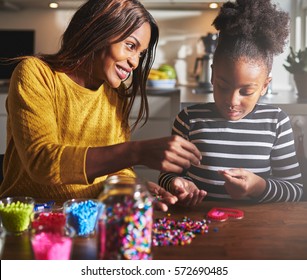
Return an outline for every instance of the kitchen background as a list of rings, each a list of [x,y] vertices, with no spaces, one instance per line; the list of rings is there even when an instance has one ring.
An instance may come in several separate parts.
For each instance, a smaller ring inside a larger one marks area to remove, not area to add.
[[[174,116],[183,106],[190,103],[207,101],[206,97],[194,97],[190,100],[185,93],[190,85],[196,82],[193,75],[195,60],[198,55],[200,37],[217,31],[210,25],[218,13],[218,9],[209,9],[209,0],[197,0],[193,1],[181,0],[143,0],[144,5],[148,8],[157,21],[160,28],[160,38],[154,67],[158,67],[161,63],[165,63],[173,65],[177,71],[179,87],[171,93],[163,93],[159,95],[150,94],[150,119],[146,126],[134,134],[134,139],[142,139],[169,135]],[[74,1],[62,0],[58,1],[59,9],[49,9],[49,0],[0,0],[0,29],[14,29],[23,30],[28,29],[35,30],[35,52],[54,53],[59,47],[61,36],[75,11],[84,1]],[[291,117],[296,136],[303,131],[307,132],[307,103],[296,99],[296,91],[292,75],[283,68],[290,44],[297,50],[306,46],[306,28],[307,0],[275,0],[274,2],[284,10],[289,12],[291,19],[291,35],[284,53],[275,58],[272,73],[272,92],[290,92],[290,98],[280,101],[275,95],[267,102],[279,104]],[[4,153],[5,143],[6,112],[4,107],[7,89],[0,88],[3,94],[0,94],[0,153]],[[145,169],[140,171],[141,176],[154,180],[158,173]],[[305,151],[307,151],[307,135],[305,141]],[[220,5],[223,1],[213,1]]]
[[[209,32],[215,33],[217,31],[210,25],[217,14],[218,9],[208,9],[208,3],[213,1],[203,0],[194,1],[178,0],[143,0],[144,5],[146,5],[156,19],[159,25],[161,34],[154,68],[158,66],[162,63],[167,63],[173,65],[178,69],[180,82],[184,83],[192,80],[195,58],[197,54],[197,46],[199,38],[205,35]],[[31,29],[35,30],[35,52],[51,53],[55,52],[59,46],[60,38],[77,7],[85,1],[71,1],[65,0],[57,1],[62,8],[56,9],[52,9],[48,8],[49,0],[0,0],[0,29]],[[287,73],[282,66],[289,48],[285,48],[285,53],[275,59],[273,70],[273,80],[272,84],[273,90],[290,89],[294,86],[288,71]],[[296,0],[276,0],[275,2],[283,9],[289,12],[292,18],[291,25],[291,45],[295,44],[295,19]],[[219,4],[224,1],[214,1]]]

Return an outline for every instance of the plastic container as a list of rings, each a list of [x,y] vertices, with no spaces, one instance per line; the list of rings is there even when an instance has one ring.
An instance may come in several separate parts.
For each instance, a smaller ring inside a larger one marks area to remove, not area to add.
[[[65,202],[63,206],[65,210],[63,210],[66,216],[66,224],[74,228],[75,232],[76,232],[76,236],[88,237],[94,234],[97,226],[97,222],[99,217],[102,213],[104,206],[101,202],[95,199],[73,199]]]
[[[104,182],[104,190],[100,195],[98,199],[102,201],[105,205],[105,209],[104,213],[100,218],[98,222],[98,259],[121,260],[143,260],[152,259],[151,247],[152,229],[152,216],[153,212],[152,203],[153,199],[147,189],[145,181],[135,178],[116,176],[112,176]]]
[[[0,259],[2,259],[2,255],[5,242],[6,233],[3,227],[1,225],[0,227]]]
[[[30,236],[32,250],[35,260],[70,260],[71,256],[73,244],[73,239],[75,232],[73,228],[65,225],[61,226],[54,224],[53,223],[54,227],[50,224],[46,225],[39,225],[31,227],[31,238]]]
[[[32,216],[35,202],[33,198],[29,197],[8,197],[0,200],[0,215],[3,226],[7,233],[18,234],[28,230]]]

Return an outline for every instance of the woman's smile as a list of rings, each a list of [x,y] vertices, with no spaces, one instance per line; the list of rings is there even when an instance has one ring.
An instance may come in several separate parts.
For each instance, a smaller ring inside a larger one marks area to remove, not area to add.
[[[116,65],[115,68],[116,71],[119,78],[119,79],[123,81],[127,79],[132,71],[131,67],[130,69],[125,69],[122,67],[118,65]]]

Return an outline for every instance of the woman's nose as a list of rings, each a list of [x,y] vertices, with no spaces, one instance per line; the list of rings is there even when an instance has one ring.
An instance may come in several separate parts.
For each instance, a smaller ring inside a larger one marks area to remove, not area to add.
[[[137,53],[133,55],[128,58],[128,62],[130,66],[132,69],[136,69],[139,63],[139,57]]]

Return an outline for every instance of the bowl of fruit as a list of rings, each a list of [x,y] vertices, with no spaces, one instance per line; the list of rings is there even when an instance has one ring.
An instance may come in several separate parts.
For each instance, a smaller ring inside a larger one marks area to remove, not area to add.
[[[147,87],[154,88],[174,88],[176,84],[176,77],[177,77],[175,69],[170,65],[166,64],[162,64],[159,68],[155,69],[153,68],[151,69],[149,74],[147,83]]]

